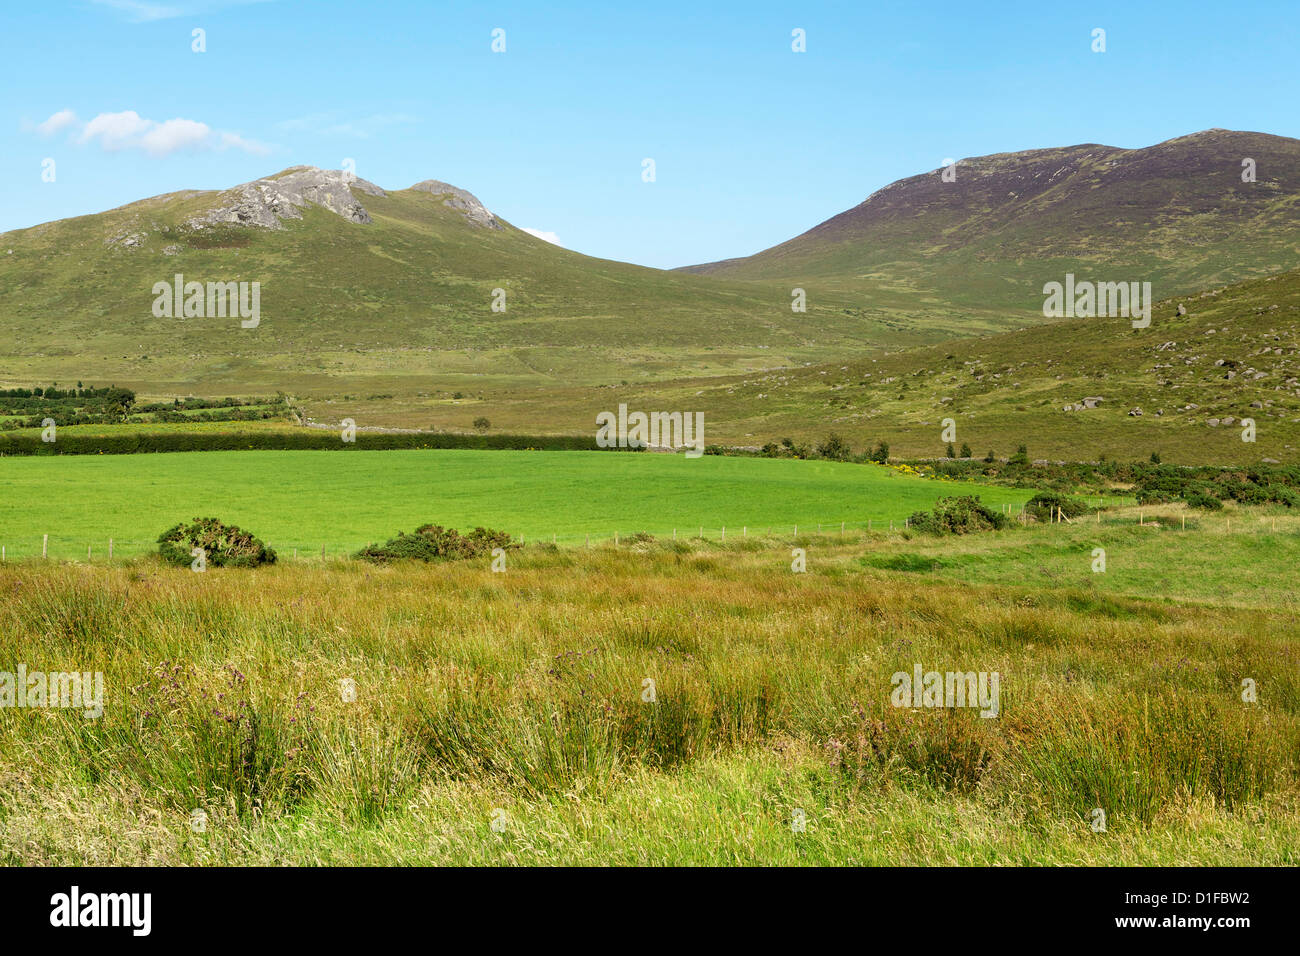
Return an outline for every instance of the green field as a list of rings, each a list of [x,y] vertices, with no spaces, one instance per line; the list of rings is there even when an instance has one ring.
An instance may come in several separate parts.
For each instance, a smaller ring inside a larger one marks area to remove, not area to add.
[[[112,537],[116,556],[154,550],[157,535],[178,521],[209,515],[252,531],[288,558],[294,549],[337,556],[429,522],[465,529],[481,524],[526,537],[572,544],[642,531],[662,536],[706,535],[735,537],[769,529],[863,528],[889,526],[947,494],[978,494],[993,507],[1019,506],[1032,492],[922,479],[882,466],[805,461],[601,452],[425,451],[348,451],[225,452],[0,459],[0,541],[11,558],[40,555],[43,534],[50,534],[49,557],[85,559],[87,546],[102,558]]]

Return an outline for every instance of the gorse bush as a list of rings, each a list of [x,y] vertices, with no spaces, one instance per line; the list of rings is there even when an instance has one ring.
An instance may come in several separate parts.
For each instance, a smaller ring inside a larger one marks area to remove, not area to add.
[[[964,534],[974,532],[1000,529],[1006,525],[1006,516],[985,506],[977,496],[957,496],[940,498],[930,512],[921,511],[915,512],[910,516],[908,523],[911,528],[924,533],[943,534]]]
[[[1027,502],[1024,509],[1027,514],[1040,521],[1052,521],[1054,515],[1060,513],[1069,518],[1074,518],[1090,512],[1089,506],[1083,501],[1052,492],[1046,492],[1036,495]]]
[[[418,527],[412,535],[401,532],[383,545],[371,544],[356,554],[358,558],[377,563],[399,560],[420,560],[425,562],[471,558],[490,554],[494,549],[515,547],[508,532],[477,527],[463,535],[455,529],[429,524]]]
[[[160,554],[166,562],[180,566],[189,566],[194,559],[192,552],[196,548],[203,549],[206,564],[219,567],[250,567],[275,563],[277,554],[252,534],[232,525],[226,525],[215,518],[196,518],[190,523],[179,523],[163,533],[158,540]]]

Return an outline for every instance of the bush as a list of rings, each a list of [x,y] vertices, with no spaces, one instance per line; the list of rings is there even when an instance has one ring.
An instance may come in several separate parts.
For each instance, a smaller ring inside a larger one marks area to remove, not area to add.
[[[908,523],[912,529],[926,533],[941,534],[963,534],[980,531],[1000,529],[1006,525],[1006,516],[985,506],[977,496],[944,497],[937,501],[931,512],[917,511],[910,516]]]
[[[832,432],[827,437],[816,449],[818,456],[825,459],[844,461],[849,460],[852,455],[851,448],[839,434]]]
[[[1024,509],[1026,513],[1040,521],[1050,521],[1058,510],[1068,518],[1074,518],[1089,512],[1090,508],[1085,502],[1052,492],[1045,492],[1036,495],[1027,502]]]
[[[195,518],[190,524],[178,523],[158,537],[159,553],[166,562],[180,566],[189,566],[194,559],[192,552],[195,547],[204,550],[206,564],[218,567],[254,567],[265,564],[273,564],[277,559],[276,553],[253,535],[233,525],[226,525],[214,518]]]
[[[407,559],[430,561],[465,559],[489,554],[496,548],[514,548],[510,533],[478,527],[464,536],[456,530],[426,523],[410,535],[403,532],[383,545],[371,544],[356,554],[358,558],[376,563]]]
[[[1221,510],[1223,506],[1221,501],[1217,497],[1199,492],[1192,492],[1186,496],[1185,501],[1189,507],[1207,510]]]

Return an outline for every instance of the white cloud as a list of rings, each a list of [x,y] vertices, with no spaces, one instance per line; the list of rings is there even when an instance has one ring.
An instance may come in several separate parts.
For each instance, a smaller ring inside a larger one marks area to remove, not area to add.
[[[271,0],[186,0],[186,2],[167,4],[156,3],[145,0],[90,0],[94,4],[111,9],[121,14],[130,22],[142,23],[215,12],[224,8],[267,2]]]
[[[521,230],[547,242],[562,247],[564,246],[555,232],[544,231],[526,227]]]
[[[156,124],[142,118],[134,110],[115,113],[101,113],[88,122],[83,129],[77,141],[83,144],[96,140],[106,149],[113,150],[140,145],[140,138]]]
[[[154,155],[165,155],[180,149],[192,149],[206,145],[213,132],[205,123],[179,118],[165,121],[149,129],[141,138],[141,144],[144,149]]]
[[[77,122],[77,118],[74,112],[68,108],[55,113],[37,127],[38,131],[43,135],[49,136]]]
[[[174,118],[159,122],[142,117],[133,110],[100,114],[82,124],[72,110],[65,109],[54,114],[35,128],[45,136],[67,128],[79,129],[75,139],[80,144],[98,143],[104,150],[140,149],[154,156],[165,156],[183,149],[233,148],[257,155],[269,153],[269,147],[231,132],[216,131],[203,122],[180,118]]]

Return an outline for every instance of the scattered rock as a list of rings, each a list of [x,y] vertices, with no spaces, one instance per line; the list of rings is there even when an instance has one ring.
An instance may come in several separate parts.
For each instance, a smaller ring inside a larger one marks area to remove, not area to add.
[[[1128,415],[1131,417],[1140,417],[1144,414],[1142,410],[1139,406],[1129,410]]]

